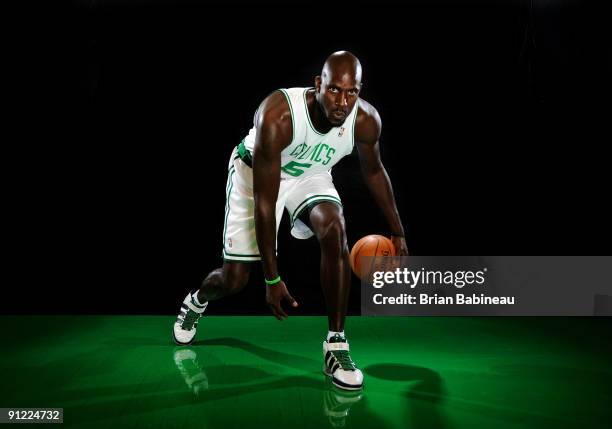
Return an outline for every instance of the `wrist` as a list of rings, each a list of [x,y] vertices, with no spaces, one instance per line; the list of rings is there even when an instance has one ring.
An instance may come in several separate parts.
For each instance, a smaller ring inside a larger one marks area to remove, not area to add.
[[[270,258],[262,257],[262,271],[264,280],[273,280],[279,276],[278,268],[275,257]]]
[[[268,278],[264,277],[264,280],[267,286],[272,286],[277,284],[281,282],[281,278],[279,274],[278,276],[277,276],[273,278]]]

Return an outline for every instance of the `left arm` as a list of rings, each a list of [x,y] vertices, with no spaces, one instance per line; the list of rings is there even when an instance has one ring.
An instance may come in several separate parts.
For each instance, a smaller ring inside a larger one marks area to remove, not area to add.
[[[365,105],[357,120],[355,127],[355,136],[360,162],[362,176],[375,201],[382,211],[392,232],[392,240],[398,256],[408,256],[408,251],[404,235],[404,229],[396,205],[392,185],[380,158],[379,145],[379,139],[381,131],[381,121],[377,111],[370,105],[366,103],[361,103]]]

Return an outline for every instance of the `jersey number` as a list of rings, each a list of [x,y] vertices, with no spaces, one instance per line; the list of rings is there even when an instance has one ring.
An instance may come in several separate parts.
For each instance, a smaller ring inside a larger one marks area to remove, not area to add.
[[[281,168],[286,173],[292,176],[296,177],[301,175],[304,173],[304,169],[311,167],[313,165],[310,163],[299,163],[295,161],[291,161]]]

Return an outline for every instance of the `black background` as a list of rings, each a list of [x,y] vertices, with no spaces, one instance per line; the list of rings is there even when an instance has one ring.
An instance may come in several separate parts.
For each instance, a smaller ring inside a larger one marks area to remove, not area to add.
[[[79,1],[33,13],[27,30],[17,34],[13,46],[18,82],[14,111],[24,124],[7,159],[9,210],[10,258],[5,262],[19,274],[6,283],[2,313],[175,313],[187,290],[197,287],[207,272],[220,265],[227,161],[231,150],[251,128],[253,113],[262,99],[278,87],[311,86],[328,54],[344,48],[358,55],[364,68],[362,97],[377,107],[383,120],[382,157],[393,183],[411,254],[420,255],[526,255],[609,254],[609,156],[603,153],[610,140],[602,130],[609,121],[609,80],[608,15],[602,3],[529,0],[485,2],[461,1],[310,3],[237,3]],[[279,270],[302,308],[294,314],[325,314],[318,278],[319,251],[316,240],[300,241],[290,238],[286,220],[279,232]],[[349,246],[365,234],[390,232],[362,183],[355,153],[334,168],[334,179],[344,203]],[[248,287],[240,295],[213,303],[210,314],[266,314],[260,268],[256,263]],[[349,313],[359,312],[359,284],[355,277]]]

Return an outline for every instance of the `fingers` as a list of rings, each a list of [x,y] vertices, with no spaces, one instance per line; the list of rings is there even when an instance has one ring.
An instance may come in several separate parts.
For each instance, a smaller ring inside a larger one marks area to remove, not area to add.
[[[281,316],[281,320],[283,320],[287,318],[288,316],[282,308],[279,301],[279,303],[276,306],[276,310],[279,315]]]
[[[283,282],[280,282],[278,286],[272,292],[268,290],[267,302],[271,312],[279,320],[283,320],[288,318],[288,314],[282,309],[281,303],[283,299],[287,301],[291,307],[297,307],[298,305],[297,301],[289,294]]]
[[[288,293],[285,296],[285,298],[289,303],[292,307],[297,307],[298,305],[297,301]]]
[[[285,320],[289,315],[285,312],[279,302],[275,302],[277,303],[272,303],[268,304],[269,307],[274,316],[279,320]],[[284,298],[288,301],[290,305],[294,308],[298,306],[297,302],[291,295],[287,294]]]
[[[280,305],[280,302],[275,302],[277,303],[272,303],[268,304],[269,307],[274,316],[279,320],[283,320],[287,318],[288,316],[284,311]]]
[[[409,256],[409,253],[406,245],[404,239],[401,238],[396,236],[391,236],[390,238],[395,248],[397,257],[398,256]]]
[[[269,304],[268,306],[270,310],[276,319],[283,321],[281,320],[283,320],[281,316],[278,312],[276,308],[273,304]]]

